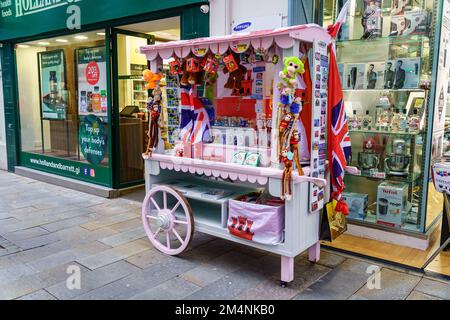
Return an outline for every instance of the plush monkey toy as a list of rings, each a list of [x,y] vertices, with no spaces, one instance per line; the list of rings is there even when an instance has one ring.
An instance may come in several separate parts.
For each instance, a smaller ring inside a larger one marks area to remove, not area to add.
[[[294,159],[298,172],[299,175],[304,175],[301,164],[300,163],[300,156],[298,144],[300,139],[298,131],[295,129],[294,128],[290,141],[291,153],[292,151]]]
[[[283,200],[285,199],[289,201],[292,197],[292,178],[293,166],[292,153],[287,150],[289,149],[285,148],[281,153],[280,158],[280,162],[284,164],[284,168],[282,178],[282,193],[280,198]]]
[[[283,149],[284,148],[287,141],[286,140],[287,135],[288,135],[293,124],[294,116],[291,112],[285,112],[285,113],[279,125],[279,142],[280,154]]]
[[[279,78],[282,80],[283,86],[293,89],[297,87],[298,83],[296,79],[296,76],[305,72],[304,65],[302,61],[297,57],[294,56],[290,57],[285,57],[283,60],[284,65],[284,69],[279,73]]]

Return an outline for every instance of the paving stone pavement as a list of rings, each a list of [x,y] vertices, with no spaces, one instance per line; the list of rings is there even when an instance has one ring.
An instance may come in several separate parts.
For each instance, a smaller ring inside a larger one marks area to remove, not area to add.
[[[280,258],[276,255],[196,232],[190,247],[178,257],[170,257],[156,250],[149,242],[141,225],[140,212],[141,204],[130,197],[118,199],[106,199],[48,184],[0,171],[0,299],[40,300],[71,299],[279,299],[388,299],[431,300],[450,299],[450,281],[431,277],[399,268],[325,250],[321,251],[321,260],[315,264],[308,262],[306,252],[295,259],[295,278],[286,289],[279,286],[280,270]],[[380,289],[370,289],[366,283],[374,285],[378,276],[380,280]],[[80,280],[79,284],[74,277],[79,274]],[[370,270],[378,270],[374,276]]]

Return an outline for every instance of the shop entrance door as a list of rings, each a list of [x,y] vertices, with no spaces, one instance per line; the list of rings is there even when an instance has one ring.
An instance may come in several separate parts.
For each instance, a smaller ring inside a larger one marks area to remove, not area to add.
[[[140,54],[139,47],[154,43],[152,35],[117,29],[112,29],[112,62],[114,110],[114,133],[116,142],[114,155],[115,163],[115,188],[124,188],[144,183],[144,162],[141,155],[145,151],[147,142],[148,120],[146,105],[148,94],[145,83],[142,79],[142,71],[148,68],[148,63],[144,55]]]

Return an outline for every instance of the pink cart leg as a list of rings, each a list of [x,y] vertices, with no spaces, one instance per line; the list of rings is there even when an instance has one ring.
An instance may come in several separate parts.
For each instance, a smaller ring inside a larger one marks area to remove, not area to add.
[[[310,262],[318,262],[320,259],[320,241],[318,241],[308,249],[308,258]]]
[[[286,287],[288,282],[289,282],[293,281],[294,277],[294,258],[291,257],[281,256],[281,285],[282,287]]]

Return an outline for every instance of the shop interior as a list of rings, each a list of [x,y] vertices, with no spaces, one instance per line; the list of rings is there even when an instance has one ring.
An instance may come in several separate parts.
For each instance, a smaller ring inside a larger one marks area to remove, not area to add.
[[[350,209],[348,220],[349,231],[328,246],[340,249],[420,268],[440,245],[440,226],[442,218],[443,198],[435,189],[432,183],[424,181],[426,151],[427,127],[425,115],[428,111],[431,89],[432,59],[430,47],[433,43],[432,23],[439,1],[430,0],[412,1],[375,1],[353,0],[350,5],[348,20],[342,27],[336,46],[338,63],[342,84],[352,146],[351,165],[360,169],[357,174],[345,174],[346,190],[345,197]],[[330,25],[330,17],[335,16],[338,1],[324,1],[324,25]],[[392,214],[383,203],[394,201],[386,196],[389,191],[402,194],[397,201],[400,206],[398,214]],[[438,141],[433,141],[431,161],[443,152]]]

